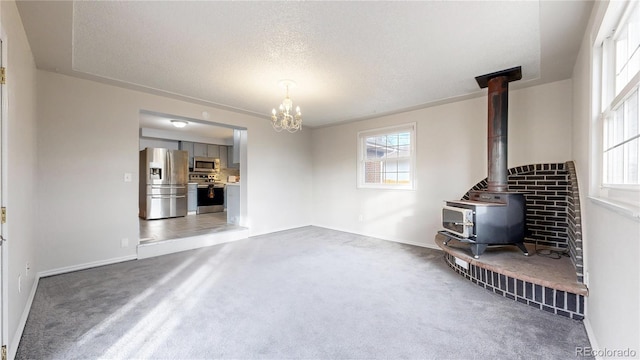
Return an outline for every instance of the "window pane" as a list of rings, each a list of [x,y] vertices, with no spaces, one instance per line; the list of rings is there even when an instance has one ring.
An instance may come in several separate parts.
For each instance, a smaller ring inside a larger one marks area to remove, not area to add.
[[[365,162],[365,166],[364,183],[380,183],[381,179],[381,163],[377,161],[372,161],[370,162]]]
[[[613,127],[612,131],[613,135],[610,146],[615,146],[620,143],[624,141],[624,106],[621,106],[616,112],[615,116],[613,119]]]
[[[639,146],[639,141],[637,138],[634,140],[629,142],[624,145],[625,151],[625,158],[626,162],[624,172],[625,184],[638,184],[638,168]]]
[[[359,141],[361,145],[358,149],[360,150],[359,158],[365,160],[360,165],[358,169],[358,177],[360,185],[368,184],[375,185],[405,185],[412,187],[413,170],[410,164],[414,164],[413,154],[411,154],[412,145],[411,142],[414,135],[414,130],[405,130],[390,129],[389,133],[383,134],[369,135],[365,132],[359,134]],[[401,129],[405,129],[410,128],[404,124]],[[415,126],[411,125],[411,129]]]
[[[620,146],[609,151],[612,153],[610,160],[611,162],[611,179],[610,177],[611,184],[623,184],[624,172],[624,155],[623,146]]]
[[[397,173],[393,172],[395,173],[385,173],[384,176],[384,183],[387,184],[397,184]]]
[[[376,145],[378,153],[378,158],[382,158],[386,156],[386,146],[387,140],[386,136],[377,136],[376,139]]]
[[[636,3],[626,23],[620,25],[616,32],[615,47],[615,95],[619,94],[620,92],[638,72],[640,65],[640,51],[638,51],[640,44],[640,7]]]
[[[628,68],[626,65],[628,61],[627,50],[627,42],[626,31],[627,27],[625,26],[620,33],[622,35],[615,42],[615,48],[616,52],[615,57],[615,95],[619,94],[620,92],[628,82]]]
[[[611,137],[612,118],[610,117],[606,117],[604,118],[603,129],[603,150],[608,150],[611,146]]]
[[[409,184],[410,182],[410,173],[408,172],[399,172],[398,175],[398,183],[405,184]]]
[[[368,173],[365,179],[365,183],[375,184],[379,184],[381,181],[380,182],[381,177],[381,173],[370,172],[372,173]]]
[[[398,161],[398,171],[405,172],[409,172],[411,171],[411,167],[410,166],[411,162],[410,159],[403,159]]]
[[[384,167],[384,171],[389,173],[391,172],[395,173],[398,172],[398,161],[396,160],[388,160],[390,161],[385,161]]]
[[[611,180],[611,152],[605,152],[603,155],[603,174],[602,178],[603,184],[609,184],[611,183],[610,178]]]
[[[365,139],[366,145],[366,159],[369,160],[382,158],[384,155],[384,146],[380,147],[381,141],[383,144],[386,140],[384,138],[380,139],[379,137],[369,137]]]
[[[397,158],[398,154],[397,153],[397,146],[398,138],[397,134],[392,134],[394,135],[388,135],[387,138],[387,149],[386,158]]]
[[[633,55],[629,60],[629,61],[627,65],[627,71],[629,75],[627,82],[631,80],[631,79],[640,69],[640,51],[636,50]]]
[[[411,149],[411,134],[407,132],[408,133],[403,133],[399,134],[399,147],[400,156],[411,156],[412,154],[410,153]]]
[[[638,113],[638,91],[636,91],[625,103],[624,136],[624,140],[627,140],[638,134],[638,124],[639,120]]]

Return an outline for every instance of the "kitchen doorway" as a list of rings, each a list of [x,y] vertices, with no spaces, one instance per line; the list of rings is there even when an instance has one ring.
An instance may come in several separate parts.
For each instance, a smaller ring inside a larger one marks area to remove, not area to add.
[[[147,220],[139,218],[139,245],[213,234],[217,234],[241,229],[242,219],[240,212],[227,216],[227,183],[232,181],[234,186],[245,186],[240,181],[240,166],[245,167],[240,162],[240,147],[246,152],[246,129],[224,124],[154,112],[141,109],[139,120],[139,150],[150,147],[189,151],[189,169],[188,178],[197,180],[189,180],[189,193],[192,186],[197,187],[203,186],[198,178],[201,174],[193,168],[193,158],[206,156],[220,159],[220,167],[215,177],[215,187],[224,186],[225,207],[221,212],[204,213],[191,207],[199,204],[189,204],[189,210],[186,216],[162,219]],[[187,125],[183,127],[177,127],[173,124],[177,121]],[[238,204],[228,207],[234,211],[239,208]],[[143,174],[139,173],[139,182],[142,178]],[[193,197],[193,202],[197,202],[197,196]],[[139,192],[144,190],[140,184]],[[236,135],[243,132],[243,136]]]

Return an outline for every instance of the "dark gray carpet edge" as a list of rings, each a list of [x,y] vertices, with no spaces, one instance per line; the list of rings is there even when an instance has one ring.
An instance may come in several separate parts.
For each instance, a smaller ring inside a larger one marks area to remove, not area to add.
[[[225,244],[148,259],[125,262],[41,279],[15,359],[567,359],[576,358],[576,349],[590,345],[582,322],[550,314],[496,295],[469,282],[446,267],[441,251],[397,243],[316,227],[304,227]]]

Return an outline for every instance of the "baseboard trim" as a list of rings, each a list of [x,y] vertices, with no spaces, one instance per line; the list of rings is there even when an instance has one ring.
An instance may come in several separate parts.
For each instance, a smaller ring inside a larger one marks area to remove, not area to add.
[[[254,229],[250,228],[249,229],[249,237],[254,237],[271,234],[279,232],[287,231],[301,228],[305,227],[314,226],[314,225],[307,224],[305,225],[295,225],[288,227],[282,227],[261,231],[255,231]]]
[[[34,300],[36,291],[38,286],[40,277],[37,273],[24,309],[19,321],[18,326],[8,349],[8,360],[14,360],[17,353],[17,351],[23,332],[25,328],[28,317]]]
[[[319,225],[308,225],[314,227],[327,229],[364,236],[382,240],[399,243],[421,247],[442,251],[434,242],[428,243],[423,243],[413,242],[408,240],[396,239],[391,239],[385,238],[375,235],[363,233],[359,233],[352,230],[347,230],[339,228],[332,227]]]
[[[137,255],[133,254],[122,257],[103,260],[87,263],[65,267],[49,270],[43,271],[38,273],[38,277],[42,278],[66,273],[88,269],[96,267],[108,265],[137,259]]]
[[[594,333],[593,328],[587,316],[583,321],[584,326],[590,343],[591,349],[600,349]],[[585,304],[586,308],[585,315],[589,314],[588,313],[588,304]],[[601,357],[596,357],[598,356],[594,357],[598,360],[604,359]]]

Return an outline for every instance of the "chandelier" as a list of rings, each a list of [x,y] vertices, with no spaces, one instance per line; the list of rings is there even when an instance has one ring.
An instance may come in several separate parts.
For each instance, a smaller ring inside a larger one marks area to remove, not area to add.
[[[290,80],[283,80],[279,82],[279,86],[285,87],[286,91],[286,96],[282,103],[279,106],[279,112],[274,108],[272,111],[271,122],[274,129],[278,132],[286,130],[292,133],[302,129],[302,117],[299,105],[295,109],[295,113],[293,113],[293,103],[289,96],[289,88],[295,86],[294,82]]]

